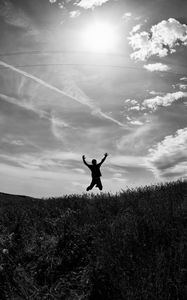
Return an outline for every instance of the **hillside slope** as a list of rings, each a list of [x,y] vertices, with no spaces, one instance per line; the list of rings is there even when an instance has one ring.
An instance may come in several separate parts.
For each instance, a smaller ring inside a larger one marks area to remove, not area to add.
[[[25,299],[57,299],[124,300],[145,300],[186,299],[187,255],[186,251],[187,243],[186,219],[187,214],[186,205],[186,183],[181,181],[161,185],[149,186],[121,192],[115,195],[110,194],[90,195],[72,195],[61,198],[54,198],[43,200],[5,194],[0,193],[0,299],[20,300]]]

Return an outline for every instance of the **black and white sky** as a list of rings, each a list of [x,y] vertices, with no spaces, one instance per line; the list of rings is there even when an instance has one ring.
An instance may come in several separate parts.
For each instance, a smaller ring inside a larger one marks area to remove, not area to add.
[[[117,192],[127,187],[143,185],[186,178],[187,168],[187,0],[181,0],[49,0],[0,0],[0,191],[35,196],[57,196],[64,194],[83,192],[90,181],[90,173],[83,164],[81,158],[84,153],[89,163],[93,158],[100,160],[105,152],[110,153],[102,171],[103,175],[102,179],[105,191]]]

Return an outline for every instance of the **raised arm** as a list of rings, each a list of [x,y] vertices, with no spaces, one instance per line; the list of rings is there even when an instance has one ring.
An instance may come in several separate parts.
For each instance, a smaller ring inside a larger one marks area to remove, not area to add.
[[[106,153],[105,152],[104,157],[99,164],[101,165],[106,159],[106,157],[109,155]]]
[[[85,159],[85,155],[82,156],[83,161],[86,166],[89,166]]]

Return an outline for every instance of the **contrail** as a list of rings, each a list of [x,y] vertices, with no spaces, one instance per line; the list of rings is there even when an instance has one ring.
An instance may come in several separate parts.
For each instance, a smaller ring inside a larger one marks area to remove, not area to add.
[[[60,119],[56,118],[55,117],[51,112],[51,114],[43,110],[35,108],[32,104],[18,101],[18,99],[0,93],[0,99],[12,104],[17,105],[17,106],[33,112],[43,119],[46,119],[51,122],[51,130],[55,137],[62,140],[63,137],[61,133],[58,128],[74,128],[68,124]],[[65,142],[65,140],[62,141]]]
[[[17,68],[2,61],[0,61],[0,65],[1,65],[14,71],[24,76],[29,78],[42,85],[52,90],[56,91],[56,92],[68,97],[69,97],[74,100],[82,104],[86,105],[90,107],[92,106],[92,104],[87,102],[87,103],[84,102],[67,93],[56,87],[50,84],[49,84],[43,80],[31,74],[21,70]]]
[[[17,105],[17,106],[27,110],[29,110],[35,113],[41,117],[41,118],[46,119],[50,121],[51,121],[52,125],[57,125],[60,127],[65,127],[65,128],[69,127],[74,128],[72,127],[64,121],[60,120],[62,119],[55,118],[54,114],[52,112],[51,114],[47,112],[44,110],[39,109],[35,108],[32,104],[23,102],[23,103],[17,100],[16,98],[8,96],[4,94],[0,93],[0,98],[5,101],[12,104]]]
[[[41,117],[47,119],[47,120],[51,120],[50,114],[45,111],[40,109],[36,109],[32,104],[18,101],[16,98],[8,96],[4,94],[0,93],[0,98],[5,101],[18,106],[25,109],[32,111],[37,114]]]
[[[120,126],[120,127],[124,127],[124,124],[113,118],[104,113],[94,105],[93,101],[83,95],[81,95],[79,90],[77,91],[75,90],[72,94],[72,90],[68,88],[68,92],[62,90],[56,87],[37,77],[31,74],[21,70],[15,67],[0,60],[0,65],[11,70],[20,74],[42,85],[47,88],[56,92],[60,94],[68,97],[77,102],[90,108],[92,112],[99,116],[99,115],[104,118],[111,121],[116,124]],[[78,96],[82,96],[80,97],[76,97],[78,91],[78,95]]]

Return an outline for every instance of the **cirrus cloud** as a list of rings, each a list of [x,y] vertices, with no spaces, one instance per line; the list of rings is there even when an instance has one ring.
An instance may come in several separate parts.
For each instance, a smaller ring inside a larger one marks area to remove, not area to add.
[[[0,16],[3,20],[3,21],[9,25],[19,28],[20,28],[32,31],[36,31],[36,29],[32,23],[32,22],[30,18],[21,8],[17,8],[10,0],[2,0],[0,4]]]

